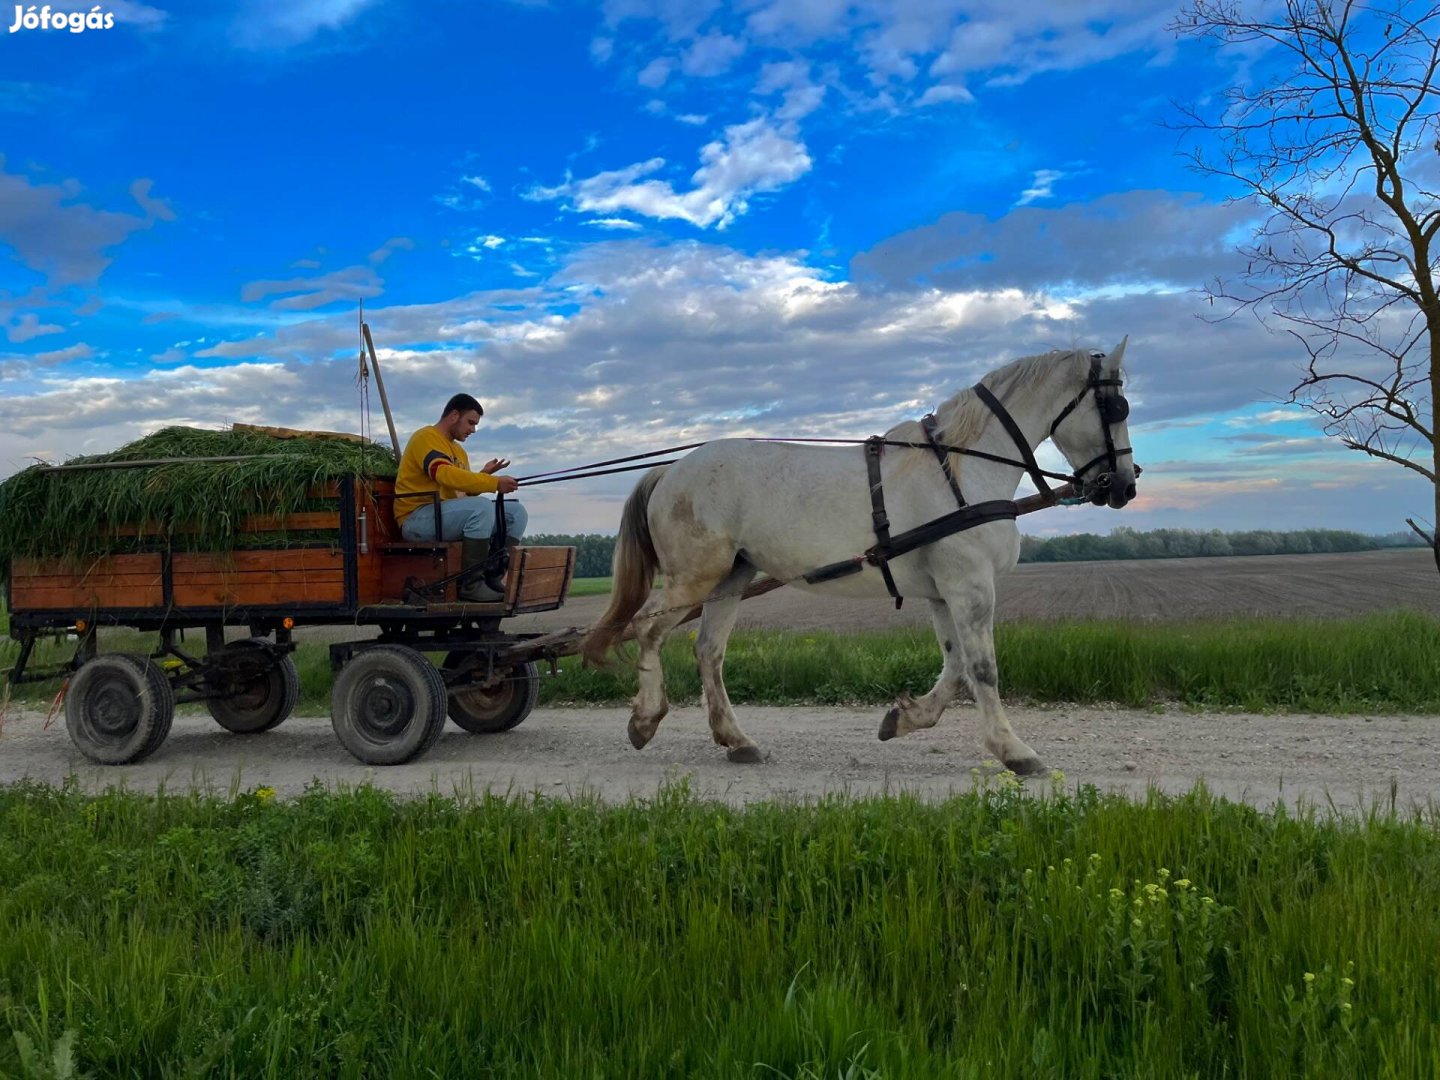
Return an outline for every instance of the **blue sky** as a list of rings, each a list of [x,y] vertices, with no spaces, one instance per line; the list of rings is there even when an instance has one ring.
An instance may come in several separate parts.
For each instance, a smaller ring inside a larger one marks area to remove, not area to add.
[[[1146,471],[1139,500],[1124,512],[1056,509],[1023,522],[1035,534],[1115,527],[1396,529],[1427,505],[1424,484],[1339,447],[1285,399],[1304,355],[1248,317],[1210,324],[1198,287],[1237,266],[1232,244],[1256,219],[1180,158],[1174,102],[1205,103],[1233,80],[1266,78],[1266,56],[1220,56],[1167,30],[1178,6],[1141,0],[812,0],[406,3],[395,0],[236,0],[182,4],[111,0],[112,29],[8,31],[16,9],[0,10],[0,477],[32,462],[112,449],[164,424],[257,423],[356,431],[357,304],[364,300],[403,437],[461,388],[487,405],[471,457],[510,456],[519,475],[726,434],[863,437],[923,412],[994,365],[1053,347],[1109,347],[1128,333],[1133,444]],[[613,531],[632,476],[532,489],[526,496],[536,531]]]

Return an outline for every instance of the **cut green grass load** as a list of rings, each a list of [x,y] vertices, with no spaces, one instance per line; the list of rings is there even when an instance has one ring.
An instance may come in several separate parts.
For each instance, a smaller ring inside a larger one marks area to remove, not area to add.
[[[167,542],[182,550],[229,550],[245,542],[237,527],[247,515],[285,515],[301,511],[336,509],[336,502],[313,499],[311,488],[353,474],[393,478],[396,463],[387,449],[372,444],[322,438],[282,437],[256,432],[214,431],[171,426],[110,453],[71,459],[66,466],[165,460],[166,464],[118,468],[55,469],[42,465],[32,466],[0,483],[0,575],[8,574],[10,559],[19,556],[77,557],[155,548]],[[266,547],[306,540],[299,534],[271,533],[253,534]],[[136,528],[159,528],[145,537],[135,537]],[[222,457],[242,460],[204,461],[197,459]]]

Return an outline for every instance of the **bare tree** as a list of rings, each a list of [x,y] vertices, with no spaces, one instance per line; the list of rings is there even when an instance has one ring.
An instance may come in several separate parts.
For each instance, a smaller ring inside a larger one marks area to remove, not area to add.
[[[1440,397],[1440,310],[1436,234],[1440,226],[1440,5],[1412,0],[1287,0],[1246,5],[1235,0],[1194,0],[1173,27],[1182,34],[1211,41],[1243,62],[1236,82],[1213,107],[1182,107],[1184,130],[1197,137],[1188,157],[1199,171],[1239,183],[1243,196],[1265,210],[1263,220],[1239,251],[1249,265],[1235,280],[1216,279],[1206,289],[1225,317],[1244,309],[1292,334],[1309,356],[1304,377],[1290,392],[1290,399],[1323,417],[1327,434],[1339,437],[1347,447],[1423,475],[1434,490],[1434,521],[1440,524],[1440,448],[1434,428],[1434,404]],[[1410,525],[1430,543],[1440,569],[1440,531],[1428,534],[1411,520]]]

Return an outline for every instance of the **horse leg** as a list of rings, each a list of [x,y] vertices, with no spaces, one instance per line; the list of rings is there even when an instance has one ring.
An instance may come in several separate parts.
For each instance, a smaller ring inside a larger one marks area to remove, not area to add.
[[[905,693],[899,695],[895,705],[885,715],[880,725],[879,739],[883,741],[921,729],[933,727],[946,707],[954,700],[965,678],[960,642],[948,604],[943,600],[929,600],[932,622],[943,659],[942,671],[932,689],[918,700]]]
[[[727,748],[728,760],[739,763],[757,763],[762,760],[758,746],[738,727],[723,679],[723,662],[728,639],[737,617],[744,589],[756,574],[756,568],[742,561],[716,591],[718,595],[704,604],[696,645],[696,653],[706,701],[708,718],[714,742]]]
[[[641,749],[653,738],[660,722],[668,711],[669,703],[664,689],[661,648],[668,632],[678,625],[690,608],[701,603],[723,579],[730,568],[728,563],[722,571],[669,577],[665,586],[651,596],[634,618],[639,655],[637,663],[638,691],[632,702],[632,715],[628,725],[629,738],[636,749]]]
[[[1018,775],[1031,775],[1043,772],[1044,767],[1037,754],[1012,731],[998,691],[998,676],[993,639],[994,585],[988,583],[958,590],[947,596],[963,659],[965,673],[971,685],[982,719],[982,739],[985,749]]]

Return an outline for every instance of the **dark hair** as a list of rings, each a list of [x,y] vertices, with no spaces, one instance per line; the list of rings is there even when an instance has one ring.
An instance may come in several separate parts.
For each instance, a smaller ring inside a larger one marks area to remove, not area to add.
[[[483,407],[475,398],[468,394],[460,393],[455,395],[447,402],[442,413],[442,418],[452,412],[458,411],[462,412],[475,411],[482,416],[484,415]]]

